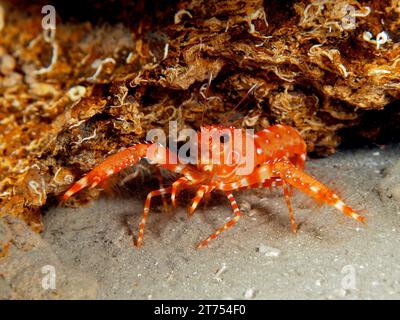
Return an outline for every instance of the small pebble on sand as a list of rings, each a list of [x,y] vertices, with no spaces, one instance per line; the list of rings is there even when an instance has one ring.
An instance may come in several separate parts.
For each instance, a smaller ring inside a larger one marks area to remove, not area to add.
[[[265,255],[267,257],[278,257],[280,254],[280,250],[276,248],[274,248],[263,244],[258,247],[258,252]]]
[[[247,289],[244,294],[244,298],[246,299],[250,299],[254,298],[255,294],[255,290],[252,288],[248,289]]]
[[[257,210],[256,209],[252,209],[250,210],[248,215],[251,217],[252,217],[257,214]]]
[[[239,206],[241,211],[245,212],[249,212],[251,209],[251,205],[248,201],[244,200],[242,201],[241,202]]]

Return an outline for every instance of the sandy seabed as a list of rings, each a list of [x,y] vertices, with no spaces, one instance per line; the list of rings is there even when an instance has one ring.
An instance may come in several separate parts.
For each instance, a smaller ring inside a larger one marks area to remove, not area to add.
[[[16,220],[2,221],[0,227],[0,237],[11,231],[18,234],[6,257],[0,260],[0,298],[52,299],[63,298],[132,299],[395,299],[400,299],[400,162],[400,145],[341,151],[328,158],[308,161],[305,170],[337,190],[351,206],[360,210],[367,220],[366,226],[345,217],[340,212],[327,206],[320,207],[298,191],[292,196],[296,220],[300,227],[297,234],[291,233],[289,217],[284,199],[279,191],[253,190],[236,192],[237,200],[243,209],[242,218],[237,225],[210,243],[209,249],[196,250],[195,245],[226,222],[232,216],[228,201],[216,193],[206,206],[201,206],[191,218],[187,217],[186,208],[190,200],[181,200],[177,208],[164,212],[156,201],[146,227],[142,249],[134,249],[127,222],[133,225],[136,233],[144,202],[141,196],[133,196],[123,199],[102,198],[83,208],[75,209],[58,207],[49,210],[44,217],[45,229],[42,235],[37,235]],[[44,289],[49,279],[48,269],[42,267],[51,265],[55,268],[55,289]]]

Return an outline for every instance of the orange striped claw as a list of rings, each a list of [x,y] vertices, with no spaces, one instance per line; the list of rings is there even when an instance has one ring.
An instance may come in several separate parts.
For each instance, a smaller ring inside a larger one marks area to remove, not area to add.
[[[179,191],[189,188],[198,188],[189,210],[189,215],[192,215],[203,198],[207,197],[215,190],[224,191],[230,203],[233,213],[233,218],[199,244],[198,248],[207,247],[210,241],[216,238],[224,231],[232,227],[240,219],[240,212],[232,191],[247,188],[282,188],[288,210],[292,232],[297,231],[291,199],[292,189],[298,189],[316,201],[330,205],[340,211],[346,216],[363,223],[365,219],[348,205],[331,189],[304,171],[306,156],[306,144],[298,131],[292,127],[281,125],[275,125],[255,133],[250,133],[244,129],[239,129],[215,125],[202,127],[197,137],[196,146],[199,156],[195,163],[188,163],[181,159],[167,148],[159,144],[149,143],[137,144],[127,148],[107,158],[100,164],[70,187],[62,197],[63,202],[86,187],[94,187],[103,181],[127,167],[134,165],[142,158],[146,158],[150,163],[181,175],[171,186],[150,192],[147,196],[136,242],[137,247],[142,246],[145,226],[150,210],[151,197],[171,194],[172,205],[176,207],[176,199]],[[244,174],[242,170],[243,159],[253,164]],[[251,152],[241,156],[246,147],[249,143]],[[204,149],[207,153],[212,153],[212,158],[208,157],[203,154]],[[231,159],[229,163],[218,161],[227,159]],[[218,137],[215,141],[213,135]]]
[[[120,152],[109,157],[103,162],[74,184],[65,193],[62,198],[63,201],[65,201],[73,195],[83,189],[87,187],[94,187],[109,177],[130,166],[138,162],[140,159],[145,157],[148,149],[148,144],[138,144],[131,147],[125,149]]]
[[[351,207],[344,203],[342,199],[329,188],[303,171],[286,161],[282,161],[274,164],[274,171],[287,183],[300,190],[316,200],[330,205],[337,209],[346,215],[360,222],[364,222],[365,218],[356,213]]]

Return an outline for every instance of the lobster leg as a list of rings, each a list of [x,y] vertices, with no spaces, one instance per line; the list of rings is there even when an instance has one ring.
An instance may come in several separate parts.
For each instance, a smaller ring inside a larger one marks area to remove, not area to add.
[[[182,177],[175,181],[171,187],[167,188],[162,188],[158,190],[153,191],[149,193],[146,199],[142,220],[141,220],[139,233],[136,245],[137,247],[141,246],[144,232],[145,223],[146,223],[150,207],[151,199],[154,196],[160,195],[162,196],[166,194],[171,194],[171,197],[174,207],[175,205],[177,187],[182,184],[186,186],[196,183],[201,180],[190,180],[186,177]],[[164,167],[166,167],[172,171],[176,171],[176,172],[189,174],[192,179],[196,176],[197,172],[189,165],[169,165]],[[208,192],[209,189],[206,189],[205,192]],[[211,187],[203,186],[209,188],[214,189]],[[201,201],[201,196],[200,198],[198,201]]]
[[[185,177],[181,177],[172,184],[171,199],[172,204],[176,209],[176,198],[178,194],[178,188],[183,185],[184,186],[186,186],[192,182]]]
[[[165,185],[164,184],[164,179],[162,174],[161,169],[159,166],[158,169],[155,174],[155,175],[157,178],[159,183],[159,187],[160,189],[164,189]],[[167,200],[165,196],[165,194],[161,194],[161,196],[163,204],[163,209],[167,212],[169,211],[168,206],[168,204]]]
[[[191,206],[189,209],[189,215],[192,215],[203,197],[206,193],[211,192],[214,188],[215,187],[204,185],[202,185],[198,190],[194,198]]]
[[[280,176],[284,181],[300,190],[318,201],[321,201],[334,207],[346,215],[358,221],[363,222],[365,218],[356,213],[352,208],[344,203],[332,190],[314,178],[293,165],[289,162],[281,161],[274,164],[272,169],[274,174]]]
[[[289,211],[290,218],[291,222],[292,232],[295,233],[297,232],[297,226],[295,223],[293,211],[291,202],[290,197],[290,191],[287,184],[284,182],[283,181],[282,188],[283,186],[284,195]]]
[[[198,248],[202,248],[208,246],[209,241],[216,238],[220,233],[227,229],[231,227],[239,220],[240,216],[240,211],[236,201],[232,193],[227,191],[228,192],[225,192],[229,200],[234,213],[234,217],[230,220],[214,233],[205,240],[200,243],[197,247]]]
[[[136,242],[136,246],[139,247],[141,246],[144,233],[145,224],[147,220],[151,202],[152,197],[160,195],[164,195],[170,193],[172,188],[161,188],[163,189],[155,190],[153,191],[148,194],[146,199],[142,219],[140,223],[140,227],[138,237]]]

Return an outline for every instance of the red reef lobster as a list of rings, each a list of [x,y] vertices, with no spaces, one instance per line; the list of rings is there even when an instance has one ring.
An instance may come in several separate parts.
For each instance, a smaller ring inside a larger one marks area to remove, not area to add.
[[[66,200],[85,187],[94,187],[111,175],[115,174],[127,167],[133,165],[143,158],[147,158],[149,162],[182,175],[170,187],[152,191],[147,196],[136,245],[140,246],[142,242],[146,220],[147,220],[152,197],[167,194],[171,194],[172,205],[176,206],[176,197],[178,190],[198,186],[197,192],[189,209],[189,215],[193,214],[197,206],[203,197],[215,190],[223,190],[230,202],[234,214],[233,218],[205,240],[198,244],[198,248],[207,246],[210,240],[216,238],[220,233],[234,225],[240,219],[240,209],[231,191],[243,188],[270,187],[278,186],[282,187],[288,208],[293,232],[297,231],[292,208],[289,190],[290,186],[295,187],[316,200],[331,205],[346,215],[361,222],[365,219],[347,205],[329,188],[303,171],[306,155],[306,144],[298,131],[291,127],[282,125],[275,125],[253,134],[244,129],[237,129],[218,126],[204,126],[198,134],[195,146],[195,151],[201,151],[201,156],[193,163],[183,160],[177,153],[158,143],[146,143],[133,145],[109,157],[103,162],[78,181],[64,194],[62,199]],[[251,167],[244,170],[244,163],[252,162]],[[244,148],[249,146],[249,140],[251,152],[244,153]],[[204,151],[212,152],[212,157],[205,155]],[[243,174],[238,174],[241,169]]]

